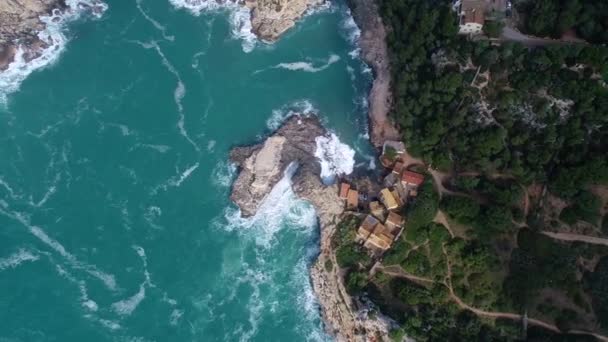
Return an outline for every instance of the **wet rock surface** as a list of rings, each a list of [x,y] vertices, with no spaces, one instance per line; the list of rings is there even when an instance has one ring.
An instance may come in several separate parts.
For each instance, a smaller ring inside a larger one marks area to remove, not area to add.
[[[326,261],[330,260],[333,265],[337,265],[334,252],[331,246],[331,238],[344,212],[344,202],[339,198],[337,185],[323,185],[320,176],[320,164],[315,156],[316,144],[316,137],[327,134],[316,116],[308,117],[292,116],[272,135],[262,143],[246,147],[236,147],[231,151],[230,158],[239,168],[240,172],[233,186],[231,198],[239,207],[243,216],[254,216],[266,196],[279,181],[290,163],[298,163],[298,168],[292,178],[292,188],[297,196],[310,202],[314,207],[319,220],[321,235],[320,255],[311,269],[311,282],[321,309],[322,316],[326,325],[326,330],[339,341],[351,341],[388,340],[389,322],[379,317],[371,318],[362,304],[355,301],[348,295],[343,284],[339,268],[334,266],[330,271],[324,267]]]

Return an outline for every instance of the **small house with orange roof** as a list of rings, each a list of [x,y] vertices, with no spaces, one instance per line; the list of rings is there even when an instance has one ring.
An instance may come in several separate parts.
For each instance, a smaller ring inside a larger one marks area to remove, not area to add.
[[[359,194],[357,190],[350,189],[347,194],[346,205],[347,210],[355,210],[358,208],[358,204]]]
[[[405,189],[415,189],[419,187],[424,181],[424,175],[423,175],[419,173],[407,170],[405,171],[404,171],[401,178],[401,182]]]
[[[340,184],[340,186],[339,195],[340,199],[346,200],[348,196],[348,193],[350,189],[350,184],[345,182],[344,182]]]

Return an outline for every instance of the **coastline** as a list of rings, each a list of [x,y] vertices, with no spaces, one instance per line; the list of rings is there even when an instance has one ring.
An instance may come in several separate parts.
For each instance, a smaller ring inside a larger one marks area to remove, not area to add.
[[[243,216],[252,216],[264,197],[272,188],[292,161],[297,161],[300,167],[294,176],[292,187],[296,195],[312,204],[317,215],[320,233],[320,253],[310,269],[310,278],[326,331],[338,341],[388,341],[392,322],[377,312],[370,313],[370,307],[347,294],[331,243],[333,234],[344,213],[344,205],[339,198],[337,185],[323,185],[319,176],[318,163],[310,146],[314,146],[315,137],[328,133],[315,118],[299,118],[295,116],[286,121],[282,126],[262,143],[248,147],[237,147],[231,151],[231,160],[239,166],[239,175],[233,185],[231,199],[240,207]],[[389,116],[391,102],[390,75],[388,52],[385,39],[386,32],[376,4],[365,0],[349,0],[348,5],[354,20],[361,31],[361,36],[357,42],[363,61],[371,67],[373,72],[373,82],[368,97],[370,106],[368,112],[370,135],[370,142],[376,147],[381,147],[386,140],[400,140],[400,134],[395,124]],[[286,157],[283,148],[294,136],[297,144],[304,144],[308,147],[299,150],[308,153],[308,158],[300,155]],[[260,34],[253,22],[254,15],[252,10],[252,30],[257,37],[265,41],[275,41],[281,34],[268,37]],[[261,176],[255,173],[256,164],[272,164],[272,171]],[[297,125],[309,126],[306,132],[298,138]],[[256,163],[258,155],[265,163]],[[328,269],[327,263],[335,266]]]
[[[266,197],[285,174],[291,173],[292,188],[297,197],[307,201],[313,205],[317,216],[320,232],[320,252],[310,270],[310,279],[320,310],[326,331],[338,341],[386,341],[392,322],[376,312],[372,315],[368,306],[351,297],[346,291],[331,242],[336,226],[341,220],[345,211],[343,200],[339,198],[337,185],[324,185],[321,179],[321,167],[317,156],[317,138],[329,135],[317,116],[304,117],[296,115],[289,118],[280,128],[261,143],[252,146],[236,147],[230,152],[230,159],[238,166],[239,172],[233,185],[230,197],[240,209],[243,216],[254,216],[263,203]],[[286,171],[291,170],[297,165],[297,171]]]
[[[380,148],[386,140],[400,140],[401,136],[396,124],[389,115],[392,100],[390,62],[386,40],[386,28],[379,13],[379,9],[375,1],[357,0],[347,0],[353,19],[362,32],[357,44],[361,50],[361,58],[372,68],[373,76],[373,82],[368,96],[369,108],[368,112],[371,144]]]

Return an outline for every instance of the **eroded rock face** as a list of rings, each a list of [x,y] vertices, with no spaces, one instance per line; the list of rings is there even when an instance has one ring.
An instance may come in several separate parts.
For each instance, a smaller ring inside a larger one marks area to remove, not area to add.
[[[261,144],[249,147],[237,147],[231,151],[231,160],[239,166],[241,171],[233,186],[231,198],[241,209],[243,216],[250,216],[254,214],[265,197],[282,177],[285,170],[290,163],[296,162],[299,166],[293,179],[294,183],[305,176],[319,174],[321,168],[313,155],[316,147],[315,138],[326,133],[316,117],[302,117],[294,116],[285,123],[276,133]]]
[[[382,146],[386,140],[400,140],[401,136],[395,122],[389,115],[392,101],[390,63],[386,41],[386,29],[379,12],[377,2],[368,0],[350,0],[349,4],[354,19],[361,31],[361,36],[358,43],[361,50],[361,57],[372,69],[374,73],[374,79],[369,96],[369,110],[371,141],[377,147]]]
[[[323,185],[320,176],[320,164],[315,156],[316,144],[315,138],[327,133],[320,123],[317,117],[305,117],[293,116],[278,131],[261,144],[248,147],[238,147],[232,150],[230,157],[240,168],[240,173],[233,186],[231,198],[240,208],[243,216],[253,216],[266,196],[283,176],[285,169],[292,163],[298,163],[298,168],[292,178],[292,187],[297,196],[310,202],[314,207],[320,223],[321,239],[320,255],[311,270],[311,281],[320,306],[327,331],[339,341],[387,341],[390,323],[378,317],[370,318],[357,302],[352,300],[345,290],[339,268],[334,266],[330,271],[324,267],[327,260],[336,265],[335,255],[331,245],[331,237],[344,211],[344,202],[339,198],[337,185]]]
[[[249,0],[245,2],[247,6],[252,9],[251,18],[252,27],[255,34],[263,40],[271,42],[275,41],[285,32],[294,26],[296,21],[301,18],[308,9],[312,7],[317,6],[325,2],[325,0]]]
[[[0,2],[0,70],[4,69],[13,61],[16,51],[16,45],[21,44],[27,46],[44,44],[38,37],[38,33],[45,27],[39,16],[49,15],[55,9],[63,10],[66,6],[64,0],[4,0]]]

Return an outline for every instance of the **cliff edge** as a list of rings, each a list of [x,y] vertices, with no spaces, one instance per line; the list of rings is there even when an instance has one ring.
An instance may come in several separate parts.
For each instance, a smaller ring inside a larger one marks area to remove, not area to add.
[[[367,311],[346,293],[338,266],[329,271],[324,267],[326,260],[331,260],[333,264],[337,265],[331,245],[331,237],[344,211],[344,203],[338,196],[338,189],[336,185],[325,186],[322,182],[320,176],[321,167],[315,155],[316,145],[316,137],[328,134],[316,116],[308,117],[292,116],[271,136],[262,143],[251,146],[234,148],[230,154],[230,158],[239,168],[239,174],[233,186],[231,198],[239,207],[243,216],[253,216],[266,197],[282,177],[290,164],[297,163],[297,168],[292,178],[292,187],[297,196],[308,201],[314,206],[319,221],[321,236],[320,255],[311,269],[311,281],[321,308],[321,313],[326,325],[326,330],[339,341],[366,341],[373,339],[387,340],[389,324],[378,317],[372,318],[367,315]]]
[[[400,134],[396,124],[389,115],[392,101],[390,63],[386,40],[386,29],[379,12],[377,1],[363,0],[349,0],[348,2],[353,18],[361,31],[361,35],[358,44],[361,50],[361,58],[373,69],[374,79],[368,98],[369,102],[370,138],[372,144],[378,147],[383,145],[386,140],[401,140]]]

